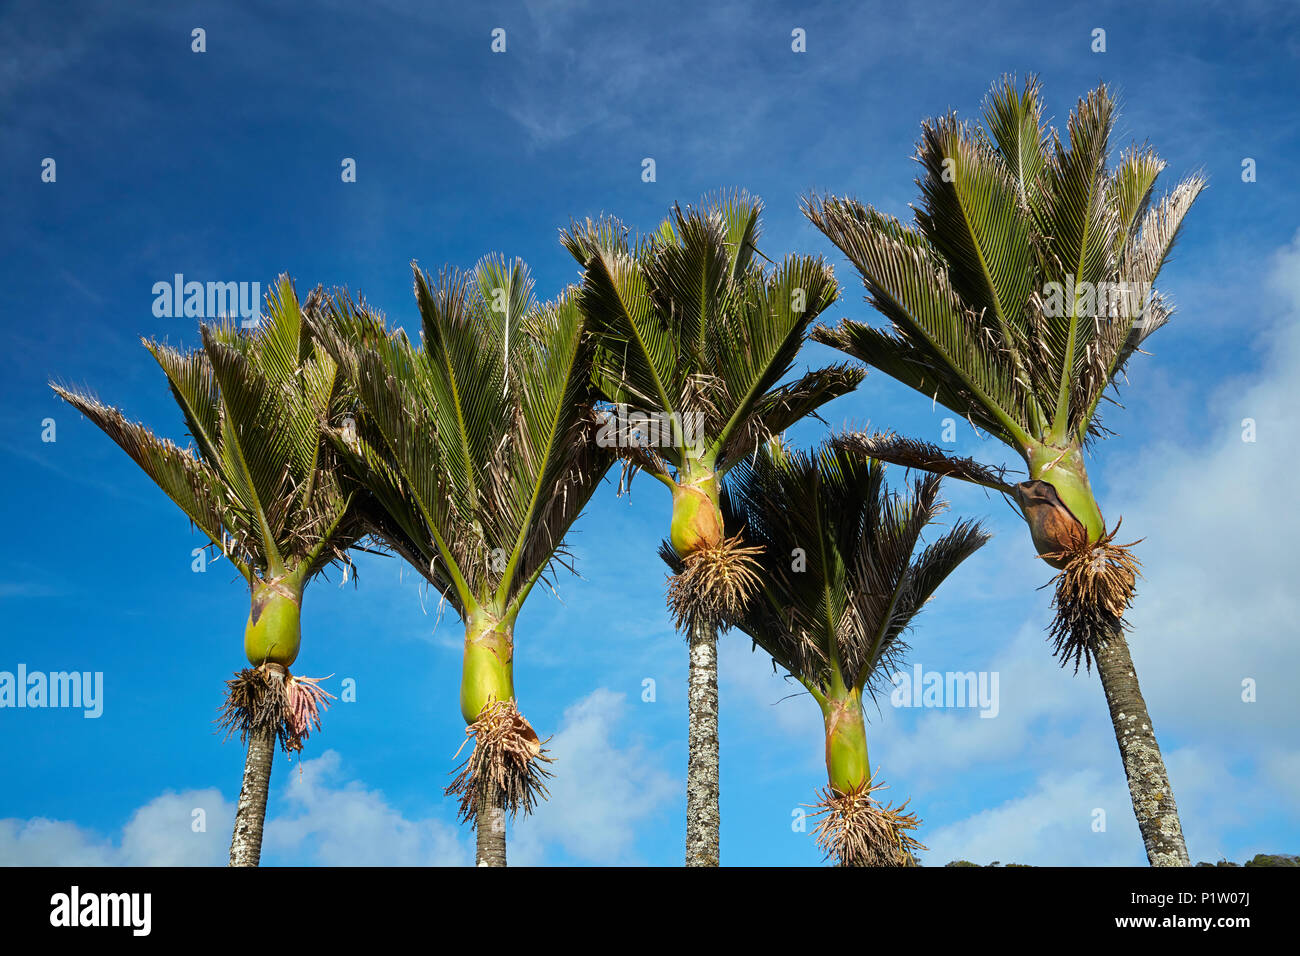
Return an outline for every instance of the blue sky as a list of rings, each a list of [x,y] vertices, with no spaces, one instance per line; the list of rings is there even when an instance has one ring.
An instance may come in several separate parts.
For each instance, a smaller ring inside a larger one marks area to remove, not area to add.
[[[673,201],[740,186],[765,199],[765,253],[823,253],[834,263],[845,293],[827,318],[874,319],[851,267],[797,212],[809,190],[853,194],[901,216],[915,197],[913,147],[921,119],[953,109],[970,118],[999,74],[1039,72],[1055,123],[1099,80],[1118,88],[1123,109],[1114,144],[1148,140],[1169,163],[1163,185],[1199,169],[1211,180],[1160,283],[1179,311],[1130,368],[1131,386],[1089,468],[1109,521],[1121,516],[1147,567],[1130,640],[1196,861],[1300,850],[1300,747],[1294,546],[1300,521],[1286,494],[1299,464],[1295,370],[1300,362],[1300,116],[1300,9],[1289,3],[1024,4],[806,4],[388,3],[262,8],[230,4],[9,4],[0,15],[0,179],[6,222],[0,234],[0,483],[9,545],[0,556],[0,669],[103,671],[104,714],[93,721],[72,710],[0,710],[0,862],[224,863],[243,752],[212,733],[223,678],[240,666],[247,595],[228,566],[193,573],[188,523],[111,442],[48,392],[49,378],[84,386],[177,440],[184,428],[140,335],[195,345],[196,319],[154,317],[152,284],[172,278],[270,283],[278,273],[362,292],[399,324],[414,316],[408,264],[469,266],[489,251],[525,258],[546,297],[578,277],[556,234],[571,219],[608,213],[652,229]],[[1049,578],[1005,503],[964,487],[949,488],[954,514],[985,516],[996,539],[950,579],[918,622],[911,659],[927,670],[998,672],[1000,710],[882,708],[869,714],[873,763],[925,820],[926,861],[1136,864],[1144,860],[1099,683],[1057,668],[1045,643]],[[643,479],[627,499],[600,492],[572,538],[582,578],[560,577],[558,596],[537,592],[518,623],[516,680],[522,707],[558,756],[552,802],[511,833],[514,862],[679,865],[683,851],[686,653],[663,608],[664,571],[654,550],[667,529],[667,494]],[[359,587],[319,580],[306,598],[301,672],[356,680],[357,702],[336,704],[300,766],[276,761],[264,863],[468,863],[473,848],[443,793],[464,730],[456,705],[461,629],[394,559],[362,559]],[[817,850],[791,822],[824,782],[819,713],[736,634],[721,644],[723,863],[816,865]],[[887,426],[937,442],[947,413],[877,372],[825,412],[832,425]],[[1007,460],[963,425],[954,450],[993,461]],[[810,345],[801,366],[837,359]],[[806,30],[807,53],[791,52],[792,29]],[[356,183],[340,181],[343,158],[356,159]],[[206,30],[206,53],[191,52],[192,29]],[[792,435],[810,443],[824,430],[813,422]],[[489,50],[496,27],[506,30],[506,53]],[[1257,182],[1241,181],[1244,158],[1256,160]],[[41,182],[44,158],[56,160],[56,182]],[[1106,30],[1106,53],[1091,52],[1095,28]],[[44,418],[55,419],[57,441],[41,441]],[[641,181],[644,158],[655,159],[656,182]]]

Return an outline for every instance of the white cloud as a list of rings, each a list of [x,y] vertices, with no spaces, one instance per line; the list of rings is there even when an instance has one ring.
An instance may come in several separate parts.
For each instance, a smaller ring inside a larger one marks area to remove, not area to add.
[[[1041,865],[1140,865],[1145,858],[1122,776],[1089,768],[1073,772],[1044,774],[1029,793],[921,836],[929,850],[922,858],[931,865],[941,865],[952,860],[964,859],[983,864],[995,861]],[[1098,810],[1104,811],[1105,831],[1093,830]]]
[[[135,812],[124,828],[121,841],[121,864],[131,866],[195,866],[224,864],[228,859],[231,832],[235,815],[233,802],[226,802],[216,788],[206,788],[178,793],[166,792]],[[200,819],[204,828],[196,833],[194,828]]]
[[[320,757],[303,762],[291,776],[280,803],[289,807],[288,813],[277,813],[266,825],[264,852],[320,865],[355,866],[395,865],[404,866],[467,865],[472,859],[459,828],[434,818],[410,820],[390,804],[379,790],[368,789],[358,781],[335,782],[340,775],[341,759],[337,751],[327,750]]]
[[[657,756],[637,741],[625,739],[622,732],[626,710],[626,696],[601,687],[566,709],[561,728],[547,745],[555,758],[554,777],[547,783],[551,798],[538,808],[531,819],[518,823],[510,850],[512,862],[534,864],[542,862],[543,849],[556,845],[573,857],[586,862],[607,864],[632,862],[638,825],[658,813],[683,790],[683,785],[660,767]]]
[[[0,820],[0,864],[16,866],[37,866],[60,865],[99,866],[113,864],[116,851],[110,842],[72,823],[39,817],[26,820],[11,818]]]
[[[556,759],[549,800],[513,831],[509,851],[512,863],[541,864],[556,848],[579,860],[603,864],[632,861],[638,826],[678,796],[681,784],[662,769],[655,753],[620,735],[626,712],[626,698],[601,687],[569,707],[549,748]],[[437,817],[409,818],[378,790],[345,778],[342,756],[332,749],[315,758],[295,764],[283,787],[273,792],[265,829],[262,860],[277,864],[361,866],[387,865],[420,866],[472,864],[471,831]],[[71,822],[41,818],[0,820],[0,864],[111,866],[224,865],[235,808],[214,788],[176,793],[168,791],[136,810],[115,840]],[[197,833],[192,830],[195,808],[204,810],[206,830]]]
[[[41,818],[0,820],[0,864],[23,866],[192,866],[225,864],[235,810],[215,788],[179,792],[168,791],[136,810],[124,827],[117,842],[70,822]],[[195,820],[202,819],[203,830],[195,831]],[[195,816],[196,809],[204,812],[200,819]]]

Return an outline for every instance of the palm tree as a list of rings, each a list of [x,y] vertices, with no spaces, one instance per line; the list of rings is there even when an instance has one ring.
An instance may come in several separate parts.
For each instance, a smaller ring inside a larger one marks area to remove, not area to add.
[[[289,754],[300,749],[328,696],[314,679],[289,674],[300,648],[302,599],[307,584],[331,564],[350,565],[348,553],[362,531],[336,474],[334,453],[318,428],[339,399],[341,382],[335,363],[311,344],[302,318],[321,301],[316,292],[301,309],[289,277],[282,276],[267,300],[267,317],[254,332],[229,322],[201,326],[202,348],[187,353],[150,340],[144,343],[163,370],[186,423],[193,447],[183,449],[88,395],[52,385],[54,390],[113,439],[152,479],[227,558],[250,587],[251,607],[243,643],[251,668],[239,672],[228,683],[223,722],[229,731],[238,730],[248,747],[230,852],[230,866],[258,865],[275,741]]]
[[[872,795],[884,787],[868,760],[863,694],[874,692],[874,682],[895,672],[904,648],[904,633],[944,579],[989,539],[976,522],[962,521],[916,555],[923,530],[945,509],[938,496],[941,478],[930,474],[915,480],[908,495],[888,492],[883,463],[830,441],[811,452],[791,450],[775,440],[731,471],[722,502],[727,528],[744,528],[749,542],[761,549],[758,598],[730,622],[745,632],[810,693],[823,711],[828,788],[820,794],[819,846],[843,865],[901,865],[912,862],[912,850],[922,847],[907,833],[920,823],[914,815],[885,804]]]
[[[1154,202],[1154,181],[1166,165],[1146,146],[1128,150],[1106,168],[1116,103],[1103,85],[1086,96],[1068,119],[1068,144],[1044,128],[1038,82],[1005,79],[993,87],[983,110],[987,131],[948,117],[925,123],[919,146],[922,202],[911,228],[851,198],[807,201],[804,212],[859,269],[873,305],[893,323],[887,331],[848,321],[836,329],[817,329],[813,338],[840,348],[925,394],[1013,448],[1025,461],[1029,478],[1011,487],[1003,471],[947,457],[935,446],[886,434],[848,438],[855,447],[882,459],[961,478],[1003,491],[1019,506],[1039,555],[1057,570],[1053,638],[1061,661],[1097,663],[1149,859],[1154,866],[1189,864],[1169,781],[1128,650],[1123,615],[1131,601],[1138,564],[1126,547],[1114,544],[1089,483],[1083,452],[1092,441],[1108,434],[1098,420],[1098,405],[1146,338],[1170,319],[1171,304],[1152,289],[1188,210],[1206,183],[1194,175]]]
[[[857,385],[862,373],[844,365],[815,370],[783,386],[811,322],[837,298],[833,272],[821,258],[792,256],[769,271],[755,261],[761,204],[742,193],[724,197],[700,210],[676,207],[654,235],[631,241],[624,226],[610,219],[573,226],[561,239],[585,270],[578,302],[598,343],[594,373],[607,407],[599,441],[615,447],[626,462],[625,481],[643,469],[672,492],[671,546],[684,565],[671,591],[679,625],[688,631],[690,661],[686,865],[717,866],[719,858],[716,638],[719,613],[743,599],[747,553],[738,540],[724,538],[719,483],[728,470],[766,440]]]
[[[448,792],[459,795],[461,817],[476,828],[478,865],[506,865],[505,813],[528,812],[546,792],[543,742],[519,711],[513,681],[514,625],[527,596],[554,564],[567,562],[564,539],[614,458],[592,440],[591,344],[571,293],[545,305],[533,300],[533,283],[523,262],[487,257],[468,275],[449,269],[436,280],[415,268],[415,294],[422,324],[422,343],[415,347],[401,330],[389,332],[381,316],[344,295],[335,298],[328,314],[312,324],[317,337],[342,365],[360,404],[345,419],[335,418],[335,442],[356,481],[367,489],[375,506],[362,511],[375,538],[403,557],[453,606],[465,629],[460,707],[475,746]]]

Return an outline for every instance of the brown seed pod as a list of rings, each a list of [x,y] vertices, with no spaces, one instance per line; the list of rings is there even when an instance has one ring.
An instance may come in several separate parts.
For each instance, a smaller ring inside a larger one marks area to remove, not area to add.
[[[1050,483],[1040,480],[1030,480],[1014,485],[1015,495],[1030,529],[1034,544],[1040,556],[1055,568],[1060,569],[1065,566],[1055,555],[1075,551],[1087,545],[1088,534],[1084,525],[1061,500],[1056,490]]]

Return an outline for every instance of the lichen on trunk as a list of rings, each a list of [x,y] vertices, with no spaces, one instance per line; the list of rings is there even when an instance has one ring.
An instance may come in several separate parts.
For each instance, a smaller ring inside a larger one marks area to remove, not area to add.
[[[1123,614],[1131,603],[1139,564],[1126,545],[1113,545],[1114,529],[1109,534],[1089,483],[1081,448],[1038,444],[1025,452],[1031,479],[1016,486],[1017,496],[1040,557],[1059,571],[1053,604],[1056,614],[1051,631],[1061,663],[1096,660],[1130,790],[1133,807],[1151,866],[1190,865],[1172,788],[1128,649]]]
[[[505,812],[499,801],[495,801],[481,788],[478,797],[478,805],[475,816],[476,844],[476,867],[507,867]]]
[[[717,624],[707,615],[678,614],[679,622],[687,627],[689,648],[686,866],[718,866],[720,861],[720,833],[717,668]],[[674,483],[670,541],[676,554],[683,560],[721,545],[725,538],[718,477],[709,462],[687,458]]]
[[[714,626],[702,620],[691,626],[689,637],[688,705],[689,709],[687,789],[686,866],[718,866],[720,861],[720,842],[718,709],[716,631]]]
[[[1116,631],[1095,656],[1129,787],[1132,804],[1151,866],[1191,866],[1173,793],[1151,720],[1140,687],[1123,631]]]

